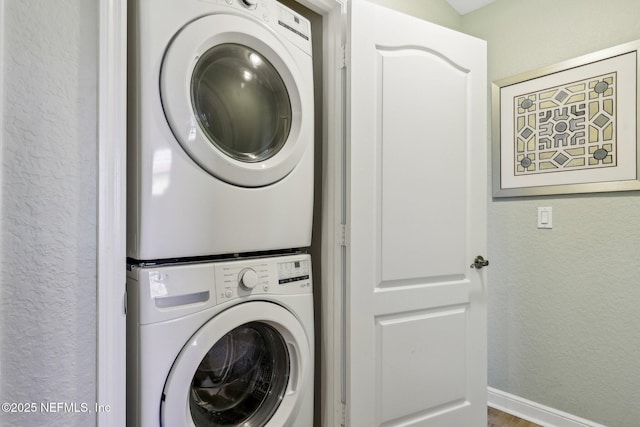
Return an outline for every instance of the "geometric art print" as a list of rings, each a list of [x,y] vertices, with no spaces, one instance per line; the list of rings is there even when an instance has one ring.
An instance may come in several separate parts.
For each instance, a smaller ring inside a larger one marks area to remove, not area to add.
[[[575,170],[614,167],[618,164],[616,138],[617,72],[613,72],[597,76],[521,95],[514,96],[514,133],[513,137],[514,149],[514,176],[542,174]]]
[[[640,190],[640,40],[637,40],[501,79],[492,83],[492,183],[493,197],[514,197]]]

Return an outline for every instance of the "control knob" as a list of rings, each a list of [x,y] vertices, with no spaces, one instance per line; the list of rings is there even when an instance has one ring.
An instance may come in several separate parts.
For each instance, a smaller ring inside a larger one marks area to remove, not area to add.
[[[258,283],[258,276],[254,269],[246,268],[240,272],[239,277],[239,285],[243,288],[247,290],[252,290]]]

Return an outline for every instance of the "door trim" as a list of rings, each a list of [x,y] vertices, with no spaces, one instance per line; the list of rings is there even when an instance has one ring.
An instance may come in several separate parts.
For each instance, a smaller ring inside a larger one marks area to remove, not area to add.
[[[3,136],[4,132],[3,118],[4,114],[4,95],[3,91],[4,83],[4,37],[5,19],[4,14],[5,4],[4,0],[0,0],[0,28],[3,28],[0,31],[0,172],[2,171],[2,166],[4,140]],[[2,197],[0,197],[0,227],[2,224],[2,217],[1,215],[3,211],[2,206]],[[2,179],[3,174],[0,173],[0,189],[3,188]],[[0,261],[2,258],[2,252],[0,249]]]
[[[344,321],[343,317],[344,303],[344,274],[346,267],[346,260],[342,258],[343,246],[340,231],[345,229],[342,223],[342,213],[346,197],[345,169],[349,164],[343,147],[346,142],[346,132],[344,96],[346,89],[346,77],[344,59],[344,48],[346,41],[346,28],[347,0],[296,0],[323,17],[323,46],[325,51],[322,71],[324,91],[323,108],[323,135],[322,148],[323,164],[321,228],[321,301],[320,309],[322,314],[320,325],[321,335],[315,339],[323,345],[319,346],[320,375],[316,377],[316,389],[320,391],[320,425],[324,427],[346,426],[345,413],[345,398]]]
[[[96,412],[96,426],[125,425],[126,407],[126,343],[125,289],[126,277],[126,234],[126,112],[127,0],[99,0],[98,100],[98,176],[97,201],[98,205],[97,232],[97,292],[96,404],[101,405]]]

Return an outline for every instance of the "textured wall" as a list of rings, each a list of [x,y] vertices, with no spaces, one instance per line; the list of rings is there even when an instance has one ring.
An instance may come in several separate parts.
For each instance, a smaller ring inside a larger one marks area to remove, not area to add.
[[[640,418],[640,290],[640,192],[597,194],[496,200],[489,202],[489,360],[489,386],[613,427],[637,427]],[[492,81],[640,38],[640,3],[636,0],[499,0],[462,18],[463,31],[487,40],[489,49],[489,77]],[[553,230],[540,230],[536,228],[538,206],[553,206]]]
[[[2,160],[2,207],[0,245],[2,256],[0,277],[0,402],[33,402],[37,404],[37,413],[0,413],[0,426],[95,426],[95,414],[74,413],[84,408],[63,407],[59,413],[44,413],[39,403],[95,404],[96,370],[96,170],[97,166],[96,113],[97,2],[85,0],[5,0],[5,23],[0,29],[4,36]]]

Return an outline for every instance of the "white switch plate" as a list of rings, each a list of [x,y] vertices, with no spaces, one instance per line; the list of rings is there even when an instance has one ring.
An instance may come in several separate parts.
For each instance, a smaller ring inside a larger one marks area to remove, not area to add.
[[[552,214],[552,207],[538,207],[538,228],[543,229],[553,229]]]

